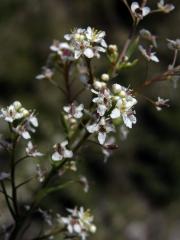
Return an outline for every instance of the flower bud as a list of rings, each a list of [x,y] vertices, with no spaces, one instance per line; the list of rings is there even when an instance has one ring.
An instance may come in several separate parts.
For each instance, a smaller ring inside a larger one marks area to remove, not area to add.
[[[90,231],[91,233],[95,233],[96,231],[96,226],[95,225],[91,225],[90,227]]]
[[[19,101],[15,101],[13,104],[16,110],[19,110],[22,106],[22,105]]]
[[[95,89],[99,90],[106,87],[106,83],[98,81],[95,81],[93,85]]]
[[[119,92],[119,94],[121,97],[125,97],[126,96],[126,92],[122,90]]]
[[[105,73],[101,75],[101,79],[104,81],[109,81],[110,77],[108,76],[110,75]]]
[[[23,108],[21,108],[20,111],[23,115],[23,117],[27,117],[29,115],[29,111],[27,109]]]
[[[119,94],[122,88],[121,85],[117,84],[113,84],[112,89],[115,94]]]
[[[118,50],[117,45],[109,45],[108,48],[109,52],[112,53],[119,51]]]

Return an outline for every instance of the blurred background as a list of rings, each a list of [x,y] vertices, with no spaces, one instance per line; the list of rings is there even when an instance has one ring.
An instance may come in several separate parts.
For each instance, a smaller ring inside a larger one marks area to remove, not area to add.
[[[176,79],[172,81],[162,82],[152,86],[143,93],[154,98],[158,96],[170,99],[170,107],[159,113],[147,102],[143,98],[139,98],[139,104],[136,109],[138,122],[129,133],[127,140],[119,142],[120,148],[105,164],[100,149],[93,145],[83,148],[81,162],[78,166],[78,172],[82,175],[86,175],[90,183],[90,193],[83,193],[81,188],[74,186],[48,197],[42,207],[53,206],[53,210],[57,212],[67,207],[84,205],[92,209],[98,229],[97,233],[89,239],[98,240],[180,240],[180,234],[180,114],[179,87]],[[0,107],[5,106],[16,100],[21,101],[26,108],[37,109],[40,127],[33,140],[38,143],[39,147],[42,151],[53,144],[63,136],[60,124],[60,110],[63,103],[63,96],[55,89],[46,82],[36,80],[35,76],[41,72],[41,67],[46,64],[46,59],[49,53],[49,46],[55,38],[63,42],[63,36],[73,28],[91,26],[101,30],[105,30],[107,34],[106,42],[116,44],[122,49],[132,23],[129,13],[121,0],[0,0]],[[149,76],[160,73],[172,62],[172,53],[166,46],[166,38],[175,39],[180,37],[180,2],[171,0],[170,2],[176,5],[176,10],[169,14],[158,14],[147,17],[139,27],[148,29],[158,36],[158,47],[157,54],[161,60],[159,65],[150,64]],[[144,59],[140,58],[138,65],[132,69],[122,71],[115,81],[121,84],[135,86],[143,82],[146,65]],[[29,200],[36,186],[29,184],[22,192],[22,204]],[[30,161],[21,166],[25,169],[19,173],[19,177],[29,175],[35,170]],[[0,223],[6,221],[7,217],[2,195],[0,195]],[[103,60],[100,64],[97,73],[104,73],[106,64]],[[2,152],[0,158],[2,169],[6,163]],[[149,0],[148,4],[153,8],[159,2]],[[42,166],[47,159],[43,159],[39,161]],[[81,96],[81,101],[86,101],[85,96]],[[4,126],[0,126],[1,132],[4,131]]]

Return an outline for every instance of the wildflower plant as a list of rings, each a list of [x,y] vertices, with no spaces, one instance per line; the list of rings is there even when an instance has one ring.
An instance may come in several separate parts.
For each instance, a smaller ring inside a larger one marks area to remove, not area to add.
[[[87,192],[90,187],[85,176],[80,176],[75,179],[59,184],[53,182],[53,178],[59,179],[69,170],[77,171],[78,166],[77,159],[84,144],[89,142],[97,144],[101,148],[105,162],[118,147],[117,136],[127,137],[128,131],[139,121],[136,112],[136,107],[141,98],[141,90],[159,81],[170,81],[175,76],[179,76],[180,66],[176,64],[180,46],[180,40],[171,40],[167,36],[167,43],[169,50],[175,52],[172,61],[163,73],[154,75],[151,79],[145,79],[141,86],[134,90],[130,85],[123,86],[118,76],[122,69],[134,68],[140,61],[135,57],[137,52],[141,53],[148,64],[157,64],[161,60],[156,55],[158,44],[157,38],[149,30],[143,29],[138,32],[137,28],[144,18],[159,12],[168,13],[174,10],[174,6],[161,0],[157,4],[157,9],[152,10],[145,0],[140,3],[133,2],[130,6],[127,1],[123,0],[129,11],[132,18],[132,29],[129,36],[122,49],[116,45],[106,43],[106,33],[90,27],[73,29],[70,33],[66,34],[62,42],[55,40],[50,47],[50,52],[47,63],[43,68],[41,73],[35,79],[47,81],[59,90],[64,97],[64,106],[60,110],[62,125],[65,131],[63,141],[54,142],[54,146],[49,146],[48,154],[39,151],[33,140],[39,124],[36,111],[27,109],[17,100],[7,107],[1,108],[0,115],[1,121],[6,122],[9,129],[9,136],[5,136],[0,139],[0,146],[7,154],[10,159],[9,171],[0,173],[1,194],[3,194],[9,211],[12,217],[11,223],[6,226],[1,234],[11,240],[24,239],[34,213],[40,212],[48,224],[48,228],[36,236],[29,236],[27,240],[50,239],[59,234],[63,239],[79,239],[86,240],[90,234],[95,234],[96,228],[91,211],[76,206],[72,209],[67,209],[68,214],[62,217],[60,213],[54,214],[47,209],[43,211],[40,206],[45,197],[73,183],[83,185],[83,189]],[[35,176],[20,183],[17,182],[16,174],[21,162],[32,158],[40,158],[47,159],[51,164],[51,168],[45,170],[38,162]],[[40,183],[38,188],[30,204],[24,210],[20,209],[19,196],[18,190],[34,178]],[[93,66],[94,57],[99,59],[103,57],[107,60],[107,70],[98,77]],[[150,102],[154,108],[159,111],[169,106],[169,101],[158,96],[156,101],[147,96],[143,96]],[[80,95],[85,92],[90,95],[90,101],[83,103],[79,100]],[[81,82],[82,88],[72,92],[72,80]],[[24,143],[24,156],[18,156],[19,143]],[[60,73],[64,79],[64,84],[58,82],[56,76]],[[73,75],[76,69],[77,74]],[[113,82],[116,76],[117,81]],[[146,43],[146,48],[142,45]]]

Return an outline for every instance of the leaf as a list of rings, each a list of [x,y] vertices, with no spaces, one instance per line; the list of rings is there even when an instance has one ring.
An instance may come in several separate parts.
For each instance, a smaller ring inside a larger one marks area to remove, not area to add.
[[[129,60],[131,58],[134,53],[137,49],[139,44],[139,37],[137,37],[130,45],[128,48],[126,55],[128,58]]]
[[[35,198],[35,204],[37,204],[41,202],[45,197],[54,192],[56,192],[64,188],[73,183],[75,182],[73,181],[68,181],[70,182],[65,182],[67,183],[59,185],[52,187],[46,188],[42,190],[39,191]]]

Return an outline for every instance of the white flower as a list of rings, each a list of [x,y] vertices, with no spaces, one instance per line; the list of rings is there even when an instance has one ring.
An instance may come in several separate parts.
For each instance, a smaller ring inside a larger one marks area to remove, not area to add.
[[[38,126],[38,121],[35,115],[33,114],[35,113],[31,113],[27,118],[25,122],[21,125],[19,125],[15,128],[13,128],[14,131],[25,139],[26,139],[26,140],[31,138],[31,136],[29,132],[35,133],[36,129]]]
[[[61,217],[61,220],[67,228],[67,230],[70,235],[74,235],[79,237],[83,240],[87,239],[88,233],[95,233],[96,231],[96,227],[93,223],[93,217],[90,212],[90,210],[86,210],[85,212],[83,207],[80,207],[79,211],[77,208],[71,209],[67,209],[67,210],[70,214],[69,216],[65,217]]]
[[[111,105],[111,94],[109,89],[107,88],[103,88],[101,89],[99,90],[101,91],[96,91],[92,89],[91,91],[95,94],[98,95],[97,97],[93,98],[93,100],[92,101],[97,104],[97,110],[96,110],[99,115],[100,116],[102,117],[110,107]]]
[[[157,5],[159,9],[160,10],[165,13],[168,13],[174,10],[175,8],[176,7],[172,4],[167,4],[169,3],[165,4],[164,1],[165,0],[160,0],[157,4]]]
[[[71,104],[63,107],[64,110],[68,115],[67,114],[68,118],[73,118],[78,119],[82,117],[83,115],[84,106],[85,105],[81,104],[77,106],[76,107],[75,103],[73,103]]]
[[[36,146],[33,145],[31,141],[30,140],[27,144],[27,146],[25,150],[26,150],[26,154],[29,156],[34,157],[39,157],[43,156],[43,154],[37,151]]]
[[[169,107],[169,103],[168,105],[169,99],[164,99],[160,97],[158,97],[158,99],[155,103],[155,104],[157,111],[161,111],[162,109],[162,107]]]
[[[135,112],[132,110],[133,106],[137,103],[137,100],[133,97],[130,94],[130,90],[129,90],[122,86],[118,84],[114,84],[113,87],[113,91],[116,95],[115,98],[116,102],[115,106],[110,115],[111,118],[114,119],[121,118],[126,126],[129,128],[132,128],[132,124],[135,124],[136,122],[136,118],[134,115]]]
[[[27,114],[29,113],[26,109],[22,108],[22,104],[18,101],[15,101],[15,102],[6,108],[2,108],[0,112],[0,118],[2,118],[6,121],[10,123],[14,122],[15,120],[24,118],[26,115]]]
[[[141,7],[138,2],[133,2],[131,5],[131,10],[134,16],[139,19],[144,19],[142,18],[146,16],[150,13],[151,9],[150,8],[145,6],[146,7]]]
[[[172,50],[176,50],[180,51],[180,39],[173,40],[167,39],[168,44],[168,48]]]
[[[74,52],[73,47],[68,44],[70,43],[64,42],[54,41],[52,45],[51,44],[50,49],[54,52],[55,52],[59,55],[63,62],[64,61],[73,61],[74,59]]]
[[[44,67],[43,66],[42,73],[36,76],[36,79],[40,80],[43,79],[51,79],[52,78],[54,74],[52,70],[50,68]]]
[[[106,139],[107,133],[114,131],[114,130],[113,126],[109,123],[108,122],[103,116],[98,122],[91,125],[88,125],[87,127],[87,131],[90,133],[98,133],[98,140],[101,145],[103,145]]]
[[[31,139],[31,136],[25,125],[20,125],[15,128],[13,128],[14,132],[15,132],[25,139],[26,140]]]
[[[72,33],[71,34],[67,34],[64,36],[67,41],[69,41],[74,50],[74,55],[75,59],[77,59],[82,55],[86,56],[87,58],[91,58],[95,57],[99,58],[100,56],[100,52],[106,52],[107,45],[104,39],[105,35],[105,32],[99,31],[96,30],[89,27],[87,29],[77,28],[79,29],[74,29]]]
[[[118,148],[118,146],[119,145],[115,144],[115,140],[114,136],[111,136],[105,143],[102,149],[102,153],[104,154],[104,162],[107,162],[108,159],[111,155],[114,150]]]
[[[52,160],[55,161],[60,161],[64,158],[71,158],[73,157],[73,153],[72,151],[67,149],[66,146],[68,145],[68,141],[63,141],[65,142],[55,144],[53,148],[54,148],[54,153],[52,155]]]
[[[151,48],[147,50],[148,49],[146,49],[141,45],[140,44],[139,49],[142,54],[148,61],[152,61],[157,63],[158,61],[159,63],[159,60],[155,54],[157,53],[151,51],[152,49]]]

